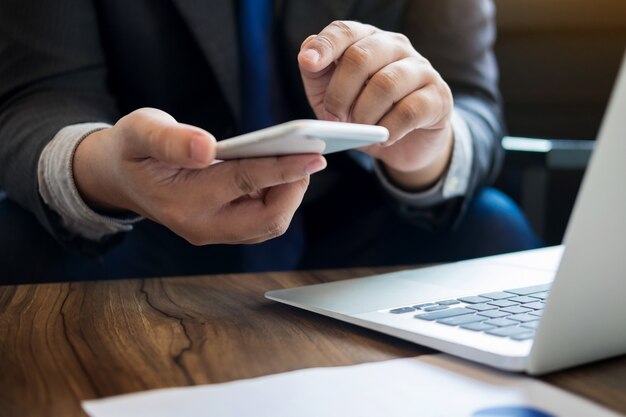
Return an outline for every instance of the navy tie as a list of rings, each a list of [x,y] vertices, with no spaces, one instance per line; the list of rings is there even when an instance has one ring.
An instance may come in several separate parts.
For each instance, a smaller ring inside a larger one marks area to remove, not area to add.
[[[271,94],[273,57],[272,14],[273,0],[240,0],[240,54],[242,74],[243,110],[243,131],[247,132],[267,127],[273,125]]]
[[[273,125],[276,121],[273,115],[273,98],[278,87],[276,80],[273,28],[273,0],[239,0],[239,30],[242,85],[242,129],[245,133]],[[303,228],[300,216],[296,213],[288,231],[281,237],[259,244],[242,246],[244,271],[255,272],[273,270],[295,270],[304,250]]]

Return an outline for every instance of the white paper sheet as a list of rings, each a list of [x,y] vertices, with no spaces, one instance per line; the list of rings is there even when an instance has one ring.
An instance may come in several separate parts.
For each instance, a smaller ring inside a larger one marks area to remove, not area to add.
[[[309,369],[220,384],[157,390],[83,402],[83,408],[92,417],[128,417],[132,416],[173,417],[266,417],[333,417],[337,416],[376,417],[574,417],[615,417],[619,415],[581,398],[531,378],[496,371],[443,355],[427,355],[414,358],[342,367]],[[528,407],[536,410],[523,410]]]

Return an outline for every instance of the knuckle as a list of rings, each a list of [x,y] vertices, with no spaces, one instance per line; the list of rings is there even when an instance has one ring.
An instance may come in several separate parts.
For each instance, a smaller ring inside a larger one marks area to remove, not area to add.
[[[307,176],[303,178],[297,183],[301,186],[302,191],[306,191],[310,183],[310,176]]]
[[[307,43],[308,43],[312,40],[316,38],[318,36],[313,34],[311,35],[309,35],[302,43],[300,47],[301,50]]]
[[[334,20],[329,26],[340,36],[346,37],[350,39],[353,39],[355,35],[354,31],[350,25],[346,21]]]
[[[437,90],[438,94],[446,100],[444,101],[451,103],[452,101],[452,93],[450,88],[448,84],[439,76],[437,76],[437,81],[439,82],[436,82]]]
[[[241,169],[237,169],[234,174],[234,184],[236,188],[242,195],[249,194],[257,190],[257,186],[254,178],[247,169],[243,169],[240,164],[239,168]]]
[[[293,177],[293,173],[286,169],[282,169],[284,170],[281,170],[278,177],[281,184],[286,184],[292,182],[294,178]]]
[[[298,181],[296,185],[298,187],[296,191],[299,195],[302,199],[307,190],[310,183],[310,177],[307,176],[299,181]]]
[[[451,91],[449,87],[446,83],[442,81],[436,85],[434,96],[431,100],[437,102],[439,111],[437,113],[435,120],[440,120],[444,118],[451,112],[453,105],[453,97]]]
[[[432,66],[428,60],[422,56],[416,53],[417,54],[406,59],[411,63],[411,65],[415,68],[419,68],[423,71],[425,67],[430,73],[430,70],[433,70]]]
[[[136,110],[137,113],[142,115],[148,117],[155,114],[156,113],[160,113],[161,111],[155,108],[149,107],[143,107]]]
[[[397,88],[401,81],[401,75],[397,71],[391,70],[381,70],[373,76],[370,82],[372,86],[383,93],[387,93],[393,91]]]
[[[142,136],[143,137],[150,139],[150,129],[139,128],[145,126],[150,126],[149,120],[150,120],[150,108],[141,108],[127,114],[118,120],[116,125],[123,137],[129,138],[133,143],[137,144],[141,143]]]
[[[448,91],[440,96],[441,106],[440,105],[441,113],[438,118],[443,118],[444,116],[450,112],[453,106],[453,99],[451,94],[448,89],[444,89]]]
[[[311,42],[310,46],[311,46],[319,50],[334,50],[336,42],[330,34],[320,34]]]
[[[272,238],[277,237],[283,235],[287,231],[289,224],[289,220],[286,215],[281,213],[274,216],[270,218],[266,225],[267,230],[266,231],[266,235]]]
[[[370,52],[366,49],[358,45],[352,45],[345,51],[343,55],[342,60],[351,65],[358,68],[362,66],[369,61],[371,56]]]
[[[173,157],[174,148],[174,144],[172,139],[172,129],[169,127],[165,127],[153,130],[153,145],[157,148],[164,159],[169,160]]]
[[[295,193],[301,195],[302,197],[307,190],[310,183],[310,176],[307,176],[293,183],[294,187],[295,185],[294,191]]]
[[[391,37],[397,42],[405,46],[411,46],[411,42],[410,40],[405,34],[396,32],[391,32]]]
[[[418,105],[414,101],[410,100],[404,100],[397,104],[396,110],[396,114],[398,119],[401,124],[405,125],[414,124],[417,119],[419,115]]]
[[[131,146],[137,145],[137,138],[134,134],[134,125],[132,116],[130,114],[123,117],[118,120],[114,127],[118,134],[117,136],[124,139],[120,143],[124,146]]]
[[[426,67],[423,71],[425,80],[430,84],[437,84],[442,80],[440,76],[434,68],[428,64],[422,64]]]
[[[137,119],[142,120],[150,117],[151,114],[153,109],[145,107],[133,111],[125,116],[124,117],[123,119]]]
[[[327,92],[324,98],[324,108],[331,113],[338,116],[346,106],[345,99],[340,91],[332,90]]]
[[[147,144],[150,149],[155,149],[155,148],[158,144],[158,129],[152,124],[148,124],[145,129],[145,130],[142,135],[144,137]]]

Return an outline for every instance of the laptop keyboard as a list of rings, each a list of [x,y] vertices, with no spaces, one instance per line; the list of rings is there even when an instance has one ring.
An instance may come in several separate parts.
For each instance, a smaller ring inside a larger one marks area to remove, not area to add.
[[[443,325],[459,327],[470,331],[481,332],[494,336],[512,339],[518,341],[532,339],[538,326],[550,288],[550,284],[545,284],[457,298],[395,308],[387,311],[392,314],[418,313],[414,315],[415,319],[437,322]]]

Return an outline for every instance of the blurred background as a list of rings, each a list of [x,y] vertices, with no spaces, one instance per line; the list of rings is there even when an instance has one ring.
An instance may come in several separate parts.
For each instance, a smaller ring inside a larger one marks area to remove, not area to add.
[[[501,88],[505,103],[505,116],[511,138],[505,138],[506,160],[498,185],[521,205],[538,234],[549,244],[557,244],[561,241],[584,170],[593,146],[612,87],[626,49],[626,0],[495,0],[498,16],[498,39],[496,51],[501,71]]]

